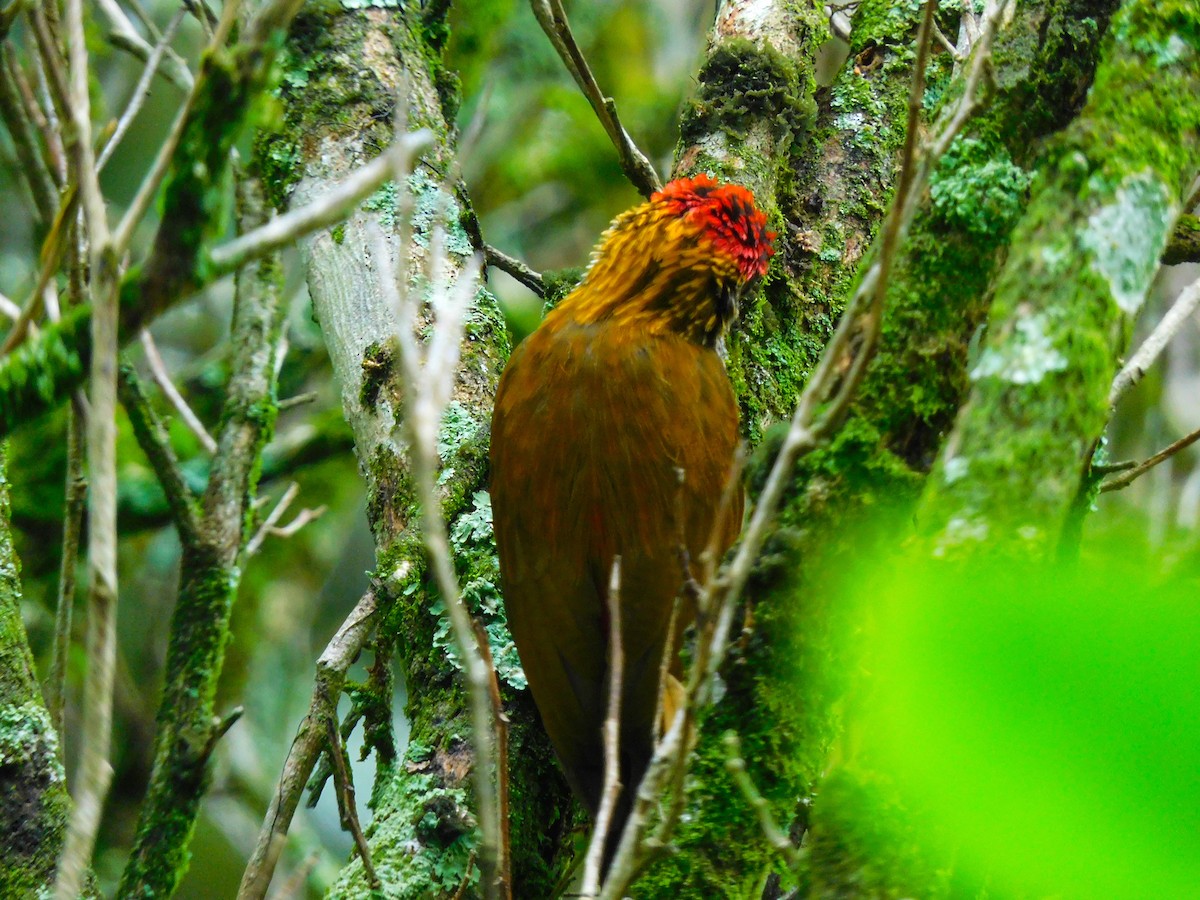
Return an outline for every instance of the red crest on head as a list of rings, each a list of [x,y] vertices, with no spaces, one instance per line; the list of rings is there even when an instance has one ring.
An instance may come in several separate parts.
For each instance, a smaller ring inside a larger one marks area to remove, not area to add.
[[[704,227],[716,250],[731,257],[737,265],[743,279],[748,281],[766,274],[770,256],[775,252],[771,244],[777,234],[766,229],[766,215],[756,208],[753,195],[748,189],[735,184],[721,184],[705,173],[692,178],[681,178],[670,182],[652,196],[650,201],[666,203],[677,215],[686,215]]]

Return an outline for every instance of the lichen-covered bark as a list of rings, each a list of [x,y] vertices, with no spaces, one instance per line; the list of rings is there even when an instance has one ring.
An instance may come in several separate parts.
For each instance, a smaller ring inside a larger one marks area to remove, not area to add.
[[[70,803],[56,732],[38,686],[20,612],[21,589],[19,564],[13,547],[9,511],[9,489],[4,448],[0,446],[0,814],[0,897],[31,897],[50,890],[66,833]]]
[[[1200,11],[1192,2],[1137,2],[1126,5],[1115,19],[1106,41],[1105,58],[1083,111],[1058,140],[1041,171],[1038,188],[1013,237],[1014,249],[997,281],[986,341],[970,372],[973,388],[945,449],[920,507],[918,527],[939,551],[976,547],[983,541],[1024,546],[1038,554],[1055,545],[1078,488],[1089,451],[1107,421],[1110,382],[1171,231],[1183,195],[1200,165]]]
[[[907,536],[920,489],[927,484],[932,495],[940,492],[946,475],[925,478],[972,385],[967,372],[981,364],[968,347],[988,312],[989,283],[1003,265],[1028,277],[1042,265],[1026,251],[1027,224],[1013,230],[1027,203],[1017,171],[1052,173],[1063,158],[1062,149],[1083,134],[1089,112],[1058,137],[1082,106],[1115,2],[1055,2],[1022,4],[994,50],[999,93],[939,169],[926,210],[915,223],[889,296],[890,307],[882,345],[846,428],[834,446],[807,464],[806,492],[788,507],[796,526],[809,529],[809,545],[828,548],[823,568],[831,572],[855,557],[838,549],[835,541],[858,511],[878,520],[877,511],[890,505],[895,515],[879,546],[892,549]],[[945,872],[936,873],[911,834],[910,813],[897,807],[887,782],[862,765],[842,765],[825,781],[816,804],[809,870],[810,892],[816,896],[944,895],[955,891]],[[978,486],[1018,479],[1023,486],[1000,501],[1018,507],[1043,488],[1041,478],[1077,480],[1081,461],[1069,455],[1038,466],[1040,477],[1030,475],[1030,460],[1020,462],[1000,449],[993,470],[958,473]],[[1072,443],[1054,410],[1017,401],[1003,406],[1021,420],[995,421],[987,432],[975,432],[979,447],[1000,448],[1023,443],[1028,428],[1037,429],[1048,442]],[[1115,103],[1127,103],[1131,93],[1101,75],[1092,103],[1106,86]],[[1112,373],[1112,355],[1092,374],[1103,397]],[[1039,304],[1028,281],[1010,311]],[[1057,385],[1056,401],[1071,405],[1074,387]],[[1055,282],[1067,294],[1077,290],[1069,275]],[[1077,306],[1071,312],[1086,329],[1089,314]],[[1095,341],[1087,340],[1073,352],[1092,354]],[[970,195],[957,188],[965,175],[974,187]],[[1066,210],[1072,204],[1060,193],[1055,200]],[[1103,416],[1093,421],[1092,439],[1102,426]],[[1035,199],[1024,220],[1028,223],[1040,201]],[[1123,131],[1096,130],[1097,139]],[[855,536],[869,548],[870,532]],[[1004,228],[979,228],[1001,221]]]
[[[368,489],[368,515],[376,538],[378,576],[391,594],[382,603],[379,652],[398,651],[408,686],[410,735],[408,748],[394,748],[386,721],[386,698],[369,724],[379,766],[371,802],[374,814],[368,833],[373,863],[390,897],[447,896],[478,881],[478,867],[469,863],[477,838],[470,797],[472,760],[463,683],[451,655],[448,621],[427,572],[405,452],[397,426],[402,410],[402,382],[394,354],[395,320],[382,296],[368,224],[379,225],[396,254],[396,217],[406,208],[413,212],[413,245],[396,266],[405,284],[423,292],[427,283],[424,261],[435,220],[446,217],[446,244],[456,275],[464,273],[474,248],[460,221],[465,213],[451,191],[455,161],[449,126],[457,99],[454,79],[442,66],[446,5],[353,9],[331,2],[310,2],[295,23],[288,43],[283,93],[285,125],[263,141],[262,153],[276,162],[277,199],[299,205],[389,143],[397,89],[404,87],[410,127],[429,127],[436,139],[405,185],[388,185],[339,227],[305,242],[310,294],[328,346]],[[495,384],[511,347],[495,298],[481,287],[471,308],[451,405],[439,437],[442,472],[439,487],[464,594],[491,637],[511,726],[512,828],[516,896],[548,896],[570,851],[563,837],[575,811],[535,715],[505,631],[486,485],[487,435]],[[360,896],[370,892],[357,858],[346,867],[331,895]]]

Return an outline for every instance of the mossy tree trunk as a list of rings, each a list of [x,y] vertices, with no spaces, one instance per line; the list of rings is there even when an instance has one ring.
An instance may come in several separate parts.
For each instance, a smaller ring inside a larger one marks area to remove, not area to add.
[[[369,836],[373,866],[387,882],[388,897],[448,896],[479,877],[471,858],[478,840],[472,811],[470,725],[460,672],[451,658],[448,620],[426,568],[419,521],[399,427],[404,386],[395,352],[396,318],[382,295],[370,226],[378,226],[396,254],[396,217],[406,208],[414,213],[412,253],[396,261],[400,279],[423,293],[427,288],[426,255],[434,223],[444,218],[452,276],[470,277],[472,215],[456,196],[456,164],[451,124],[457,98],[453,77],[442,68],[441,53],[446,36],[446,4],[353,10],[338,4],[309,3],[294,24],[286,53],[283,130],[265,140],[261,153],[279,163],[276,184],[280,203],[301,204],[390,143],[398,90],[408,111],[408,129],[429,128],[435,140],[406,184],[388,185],[338,227],[304,243],[310,294],[326,339],[368,490],[368,514],[376,541],[377,574],[386,590],[378,632],[376,678],[359,696],[378,763]],[[495,298],[481,286],[471,306],[450,408],[440,433],[442,511],[450,527],[459,578],[492,638],[510,724],[513,861],[518,896],[548,896],[560,873],[575,812],[512,656],[494,587],[499,581],[486,487],[487,434],[494,389],[511,345]],[[410,734],[408,748],[396,748],[391,735],[388,660],[396,652],[407,684]],[[357,857],[334,886],[332,896],[364,896],[370,889]],[[419,325],[429,324],[428,308],[421,309]]]
[[[1157,52],[1172,33],[1197,35],[1195,7],[1129,3],[1109,25],[1119,3],[1070,1],[1023,4],[995,50],[998,92],[940,167],[926,211],[914,225],[890,301],[883,346],[845,431],[833,447],[808,464],[822,466],[802,480],[809,494],[829,497],[832,483],[834,502],[822,510],[800,495],[794,505],[810,528],[833,521],[839,534],[859,510],[876,518],[881,507],[893,507],[892,530],[877,541],[879,553],[894,554],[915,531],[925,535],[921,546],[959,555],[1004,544],[1043,555],[1053,551],[1078,491],[1091,447],[1108,421],[1105,399],[1136,312],[1170,232],[1174,204],[1197,169],[1194,43],[1187,62],[1170,63]],[[945,896],[965,888],[923,851],[886,781],[848,747],[842,763],[825,779],[816,810],[808,877],[814,895]],[[1120,238],[1108,231],[1101,251],[1096,232],[1118,221],[1138,224]],[[825,570],[832,573],[854,555],[835,552]],[[818,540],[826,548],[837,547],[827,534]]]
[[[0,811],[0,848],[0,897],[32,897],[51,889],[66,832],[71,804],[57,734],[38,685],[21,616],[20,564],[13,547],[9,508],[6,449],[0,445]]]

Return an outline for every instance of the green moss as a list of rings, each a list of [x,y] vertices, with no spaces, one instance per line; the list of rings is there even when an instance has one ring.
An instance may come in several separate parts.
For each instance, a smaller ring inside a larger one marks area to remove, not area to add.
[[[543,316],[547,313],[573,291],[583,278],[587,269],[583,267],[569,267],[543,273],[543,283],[545,287],[543,310]]]
[[[365,348],[361,365],[362,369],[362,380],[359,392],[359,402],[363,407],[373,408],[378,400],[380,392],[394,375],[396,348],[392,343],[384,344],[373,342]]]
[[[334,242],[339,245],[343,244],[345,236],[345,227],[343,224],[339,224],[331,230],[331,236]]]
[[[988,340],[973,374],[972,416],[960,423],[958,451],[946,462],[924,505],[924,520],[942,548],[969,546],[982,536],[1034,549],[1054,543],[1079,486],[1080,461],[1107,421],[1108,386],[1169,234],[1174,200],[1187,188],[1200,147],[1200,112],[1192,101],[1200,86],[1193,58],[1164,66],[1159,45],[1170,35],[1183,35],[1193,56],[1200,51],[1200,20],[1192,3],[1143,3],[1122,10],[1109,37],[1109,53],[1079,119],[1056,142],[1032,202],[1013,242],[1019,256],[1010,262],[997,283]],[[1012,409],[1022,410],[1019,428],[1011,426]]]
[[[684,110],[681,127],[681,140],[686,143],[695,142],[719,129],[738,139],[745,139],[748,128],[768,122],[775,134],[779,151],[785,152],[792,141],[803,136],[805,128],[816,115],[811,95],[799,91],[800,78],[796,64],[769,44],[758,44],[743,38],[725,39],[710,55],[700,71],[700,89]]]
[[[1031,175],[1012,162],[1004,146],[995,147],[976,139],[959,136],[939,162],[929,181],[933,210],[950,227],[983,234],[996,234],[1008,232],[1016,222],[1024,206]]]

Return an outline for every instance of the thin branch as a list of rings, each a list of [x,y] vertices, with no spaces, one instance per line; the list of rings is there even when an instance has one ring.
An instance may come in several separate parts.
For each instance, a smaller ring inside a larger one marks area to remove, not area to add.
[[[217,452],[217,442],[209,433],[173,383],[164,361],[149,330],[144,328],[139,335],[146,359],[153,378],[189,429],[196,437],[204,448],[210,455]]]
[[[269,533],[274,536],[284,538],[292,537],[307,525],[323,516],[329,510],[325,504],[317,507],[303,509],[285,526],[272,526]]]
[[[299,406],[314,402],[320,397],[318,391],[308,391],[280,400],[277,405],[278,412],[281,412]]]
[[[66,737],[64,717],[66,672],[71,640],[73,606],[75,601],[79,550],[87,490],[87,482],[84,471],[85,414],[77,401],[68,408],[66,478],[63,517],[63,533],[59,580],[56,603],[54,648],[47,688],[47,706],[58,733],[61,747]]]
[[[84,690],[81,755],[74,807],[55,882],[57,900],[75,900],[83,884],[113,773],[109,762],[116,653],[116,628],[118,589],[117,556],[116,385],[118,342],[117,288],[119,278],[93,151],[89,86],[89,64],[84,33],[82,0],[67,0],[66,15],[69,61],[69,113],[74,132],[72,151],[73,173],[80,189],[90,249],[91,296],[93,308],[90,412],[86,423],[91,489],[88,506],[88,562],[89,574],[87,646],[88,672]]]
[[[486,265],[497,268],[509,275],[532,291],[540,297],[545,297],[547,292],[543,276],[521,261],[504,253],[490,244],[485,244],[484,248],[485,260]]]
[[[663,186],[649,159],[635,145],[618,118],[614,101],[603,95],[587,62],[575,39],[560,0],[531,0],[532,9],[536,18],[570,73],[585,96],[617,151],[622,169],[633,184],[643,196],[648,197]]]
[[[169,169],[189,118],[190,105],[196,94],[195,89],[188,102],[181,107],[165,139],[160,145],[153,164],[143,180],[115,230],[113,243],[116,252],[121,256],[129,248],[134,231],[143,218]]]
[[[185,14],[184,10],[180,8],[172,18],[166,30],[148,57],[138,82],[135,87],[125,110],[118,121],[115,131],[107,142],[99,158],[97,165],[102,170],[113,154],[141,109],[150,92],[151,82]]]
[[[116,0],[96,0],[113,29],[108,38],[112,44],[129,52],[145,63],[150,59],[154,52],[147,41],[139,34]],[[173,53],[169,55],[170,65],[165,67],[162,74],[170,81],[185,92],[190,91],[194,84],[193,76],[182,59]],[[158,69],[156,65],[149,69],[152,72]]]
[[[264,521],[259,529],[246,545],[246,556],[252,556],[257,553],[269,532],[282,516],[298,494],[300,489],[298,483],[293,481],[289,485],[280,499]]]
[[[601,801],[597,812],[593,836],[586,855],[582,891],[584,897],[595,897],[598,893],[603,859],[613,816],[622,786],[620,780],[620,721],[624,658],[623,654],[620,610],[621,556],[615,556],[612,565],[606,601],[609,615],[609,677],[607,714],[602,729],[604,744],[604,769]]]
[[[476,292],[482,259],[477,258],[461,270],[454,284],[448,284],[448,260],[444,246],[445,238],[441,225],[433,227],[428,254],[436,325],[422,353],[414,336],[414,300],[400,280],[382,232],[375,228],[374,249],[384,296],[395,311],[400,361],[406,376],[404,427],[410,439],[412,473],[421,512],[421,524],[432,571],[448,613],[455,642],[466,678],[475,762],[473,774],[481,834],[479,853],[484,894],[490,898],[506,896],[511,887],[503,877],[507,864],[497,787],[492,778],[499,770],[496,735],[503,712],[493,701],[490,687],[493,673],[487,665],[471,616],[460,593],[436,487],[437,467],[437,436],[444,409],[449,402],[461,346],[465,314]],[[405,184],[408,170],[397,167],[395,180]]]
[[[361,599],[333,636],[317,661],[315,682],[309,709],[297,732],[283,766],[280,778],[238,891],[237,900],[263,900],[285,843],[288,830],[306,783],[326,742],[324,723],[334,714],[349,668],[362,649],[375,626],[378,613],[377,591],[371,588]]]
[[[332,762],[333,774],[342,824],[352,835],[367,877],[368,884],[373,891],[379,890],[380,882],[371,860],[370,850],[362,830],[357,811],[354,784],[346,762],[345,751],[339,734],[336,712],[326,719],[326,735],[328,743],[328,752]]]
[[[16,151],[22,173],[30,189],[38,216],[47,225],[52,221],[57,205],[57,189],[39,147],[31,112],[26,105],[26,99],[18,83],[18,68],[11,44],[4,40],[0,45],[0,112]]]
[[[181,543],[188,545],[196,541],[200,533],[200,523],[196,496],[188,485],[173,449],[166,428],[153,409],[132,367],[127,365],[121,367],[118,384],[121,401],[126,410],[134,436],[147,459],[167,499],[174,523],[179,531]]]
[[[1113,381],[1108,400],[1109,407],[1114,408],[1141,379],[1169,342],[1185,325],[1200,304],[1200,277],[1183,289],[1170,308],[1136,352],[1132,355]]]
[[[38,38],[36,34],[36,15],[31,20],[30,39],[33,44],[28,54],[30,67],[33,71],[37,86],[38,95],[35,100],[29,87],[31,98],[26,103],[41,130],[56,183],[61,186],[67,181],[67,163],[61,128]],[[29,86],[23,86],[24,81],[18,68],[18,86],[24,91]]]
[[[727,753],[726,767],[743,797],[759,819],[760,827],[770,846],[777,851],[790,871],[796,872],[802,860],[802,854],[775,821],[768,802],[758,790],[747,770],[746,761],[742,756],[740,740],[736,732],[731,730],[726,732],[723,739]]]
[[[44,305],[44,296],[47,289],[52,287],[52,282],[58,270],[78,207],[79,193],[75,185],[69,185],[62,196],[57,212],[43,241],[39,257],[40,265],[37,280],[8,333],[0,350],[0,357],[7,355],[17,348],[25,339],[34,321],[42,312]]]
[[[312,203],[278,216],[254,231],[233,240],[213,250],[211,260],[217,274],[236,270],[247,262],[290,244],[306,234],[337,223],[385,182],[397,166],[408,168],[412,158],[430,143],[432,136],[428,130],[424,129],[403,136],[383,153],[356,171]]]
[[[1100,493],[1122,490],[1150,470],[1194,443],[1200,439],[1200,428],[1184,437],[1179,439],[1137,465],[1109,478],[1102,482],[1099,489]]]

